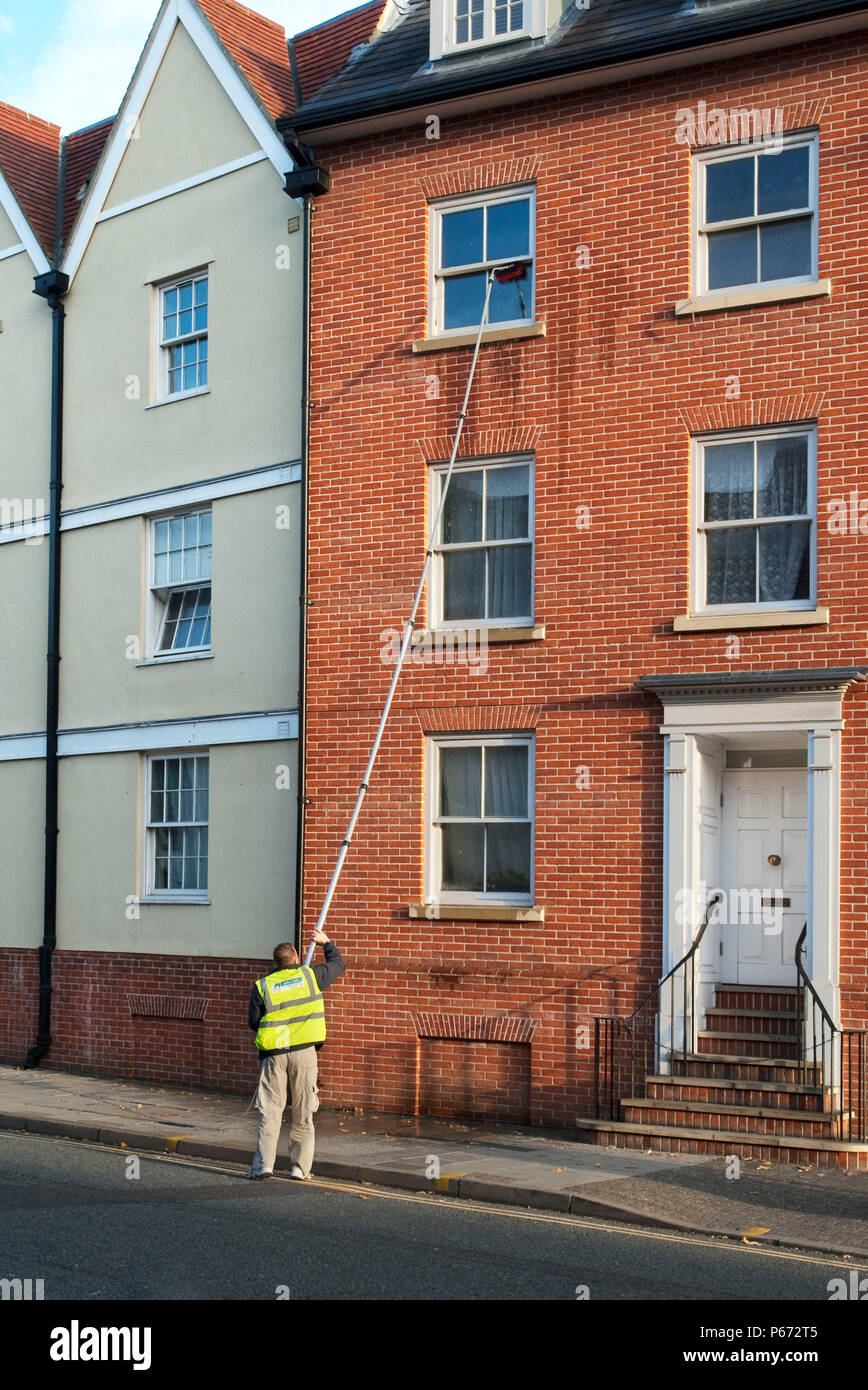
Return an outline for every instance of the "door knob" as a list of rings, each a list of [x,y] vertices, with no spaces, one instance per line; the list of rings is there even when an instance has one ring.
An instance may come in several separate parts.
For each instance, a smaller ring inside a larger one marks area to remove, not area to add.
[[[767,861],[771,866],[775,867],[780,866],[781,862],[781,856],[777,854],[770,854]]]

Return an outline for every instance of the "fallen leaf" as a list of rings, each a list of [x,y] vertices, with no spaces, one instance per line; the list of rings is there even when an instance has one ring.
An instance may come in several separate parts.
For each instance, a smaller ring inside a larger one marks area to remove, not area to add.
[[[769,1233],[770,1228],[752,1227],[740,1233],[743,1243],[748,1244],[754,1244],[758,1242],[747,1238],[754,1237]]]

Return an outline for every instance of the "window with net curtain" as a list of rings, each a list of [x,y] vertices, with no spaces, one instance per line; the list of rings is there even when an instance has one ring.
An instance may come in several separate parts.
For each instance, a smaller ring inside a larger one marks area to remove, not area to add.
[[[438,577],[435,623],[454,625],[470,623],[481,625],[531,625],[533,620],[532,466],[528,462],[474,466],[454,469],[443,510],[437,549]],[[438,507],[446,474],[443,470],[434,474],[433,507]]]
[[[435,825],[439,843],[436,865],[440,895],[469,896],[530,902],[532,876],[531,740],[509,738],[437,744],[437,756]]]
[[[814,599],[812,567],[813,490],[811,472],[811,435],[806,432],[702,442],[701,446],[702,490],[699,532],[705,550],[702,571],[705,606],[733,608],[755,606],[809,606]]]

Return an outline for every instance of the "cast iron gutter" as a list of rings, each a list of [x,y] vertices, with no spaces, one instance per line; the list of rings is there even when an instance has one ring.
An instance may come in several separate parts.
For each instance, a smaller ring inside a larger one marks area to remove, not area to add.
[[[824,23],[864,12],[868,23],[868,4],[863,0],[840,0],[812,13],[796,3],[771,18],[763,11],[748,15],[726,15],[699,34],[694,27],[679,36],[669,32],[663,37],[629,34],[619,41],[600,43],[583,51],[575,46],[561,43],[555,47],[541,45],[532,56],[484,72],[474,68],[469,73],[439,80],[436,73],[418,69],[401,80],[401,85],[380,92],[374,87],[318,104],[314,101],[276,122],[280,131],[324,131],[328,126],[398,112],[431,101],[443,102],[475,94],[495,93],[516,87],[621,64],[678,54],[686,50],[709,50],[707,59],[697,56],[696,63],[713,60],[715,45]]]
[[[63,436],[64,328],[65,313],[62,298],[69,288],[69,277],[56,269],[36,277],[34,293],[45,299],[52,312],[52,359],[50,449],[49,569],[46,704],[45,801],[45,852],[43,904],[43,940],[39,950],[38,1039],[26,1056],[25,1068],[34,1068],[51,1045],[52,957],[56,943],[58,808],[58,726],[59,704],[61,542],[61,512]]]
[[[327,172],[312,165],[312,150],[289,141],[296,167],[286,176],[285,190],[290,197],[301,198],[303,211],[302,310],[300,513],[301,521],[299,595],[298,708],[296,865],[295,874],[295,946],[302,956],[302,925],[304,849],[306,817],[306,742],[308,598],[308,531],[309,509],[308,468],[310,424],[310,337],[311,274],[313,198],[328,190],[329,182]]]

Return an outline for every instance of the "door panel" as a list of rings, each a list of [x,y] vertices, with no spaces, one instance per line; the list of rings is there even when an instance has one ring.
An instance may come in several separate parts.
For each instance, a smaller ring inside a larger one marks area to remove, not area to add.
[[[796,980],[793,958],[796,940],[807,915],[807,775],[805,770],[742,769],[724,774],[724,849],[721,880],[727,895],[727,925],[724,929],[724,978],[739,984],[794,984]]]

